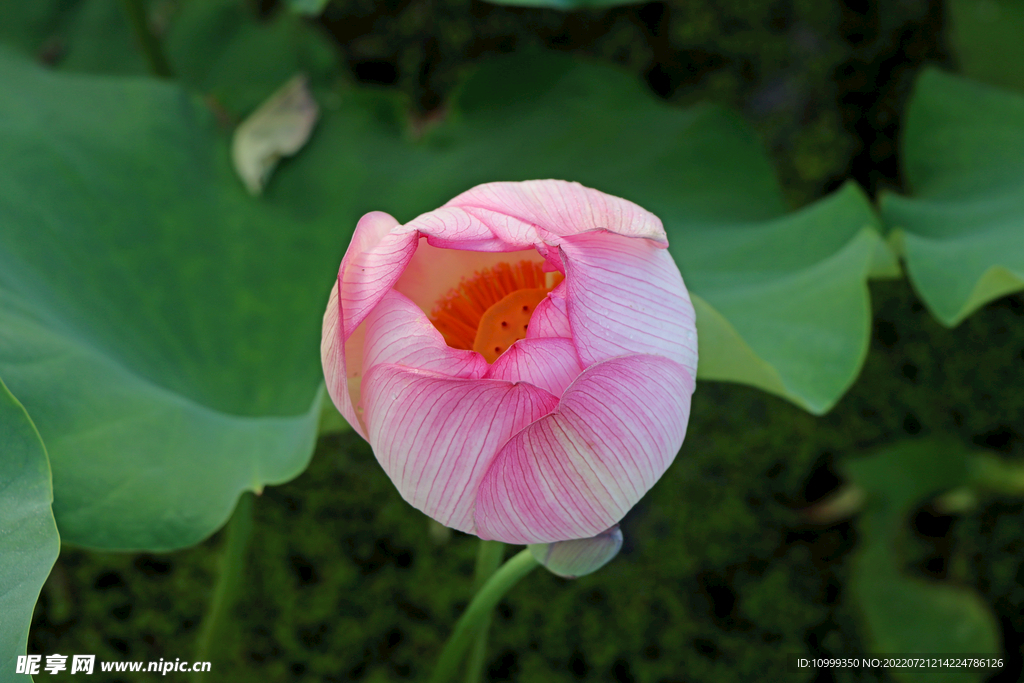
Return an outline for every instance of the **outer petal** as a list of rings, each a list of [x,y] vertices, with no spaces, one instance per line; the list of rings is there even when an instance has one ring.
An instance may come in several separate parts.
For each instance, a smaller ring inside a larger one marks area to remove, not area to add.
[[[384,298],[373,310],[365,321],[366,335],[364,345],[363,368],[367,373],[377,364],[395,364],[457,378],[476,379],[486,376],[489,368],[487,361],[477,352],[454,349],[447,346],[442,336],[419,307],[402,294],[392,290],[386,294]]]
[[[492,227],[495,234],[525,234],[520,226],[531,225],[556,236],[564,236],[601,229],[625,236],[647,238],[667,246],[667,239],[661,222],[655,215],[630,201],[582,186],[578,183],[559,180],[534,180],[522,182],[495,182],[477,186],[459,195],[447,203],[444,208],[459,208],[476,217],[480,222]]]
[[[474,508],[479,483],[496,453],[509,438],[530,423],[548,413],[557,405],[557,398],[531,384],[486,380],[455,379],[386,364],[373,367],[362,381],[368,439],[378,460],[405,500],[441,523],[469,533],[475,533]]]
[[[326,386],[333,403],[357,433],[365,438],[365,432],[360,419],[355,410],[355,404],[359,402],[358,396],[354,401],[350,392],[346,361],[345,334],[340,320],[339,291],[340,287],[337,282],[332,288],[323,320],[321,347],[321,356]],[[357,388],[360,380],[356,377],[355,383]]]
[[[527,382],[543,389],[556,396],[561,396],[565,390],[583,371],[579,363],[574,345],[570,339],[552,337],[548,338],[523,339],[515,343],[491,365],[487,377],[514,382]]]
[[[340,303],[344,320],[344,328],[350,335],[369,312],[397,282],[416,251],[418,235],[403,230],[392,216],[381,212],[372,212],[363,216],[358,223],[351,242],[339,269]]]
[[[321,356],[327,389],[336,407],[359,434],[366,437],[349,390],[350,384],[359,385],[362,361],[359,355],[350,359],[346,357],[346,343],[372,309],[384,296],[398,279],[416,249],[416,234],[400,234],[394,229],[399,225],[395,219],[381,212],[365,214],[358,224],[340,267],[337,283],[332,289],[323,322],[321,348]]]
[[[467,209],[447,205],[419,216],[405,226],[406,229],[415,230],[429,238],[430,244],[437,247],[463,249],[476,251],[499,252],[520,250],[532,247],[542,241],[536,226],[508,215],[500,210],[490,211]]]
[[[568,312],[573,338],[582,363],[586,366],[609,358],[626,354],[654,354],[663,356],[683,365],[693,377],[697,374],[697,339],[694,310],[678,269],[668,252],[649,240],[624,238],[603,231],[567,236],[560,245],[565,263]]]
[[[421,215],[403,226],[403,230],[414,231],[429,238],[429,243],[437,247],[494,252],[515,251],[550,243],[553,238],[597,230],[606,230],[624,236],[651,239],[667,247],[667,240],[661,221],[652,213],[627,200],[584,187],[578,183],[559,180],[536,180],[521,182],[498,182],[479,185],[459,195],[440,208]]]
[[[530,425],[510,439],[491,464],[482,480],[476,506],[476,533],[481,537],[519,544],[542,543],[595,536],[617,523],[660,477],[674,459],[685,435],[694,381],[686,367],[660,356],[637,355],[610,359],[587,369],[566,391],[556,411]]]

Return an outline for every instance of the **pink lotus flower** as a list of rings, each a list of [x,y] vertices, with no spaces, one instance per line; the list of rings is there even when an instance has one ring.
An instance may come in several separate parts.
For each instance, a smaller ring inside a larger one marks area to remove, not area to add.
[[[545,180],[481,184],[402,226],[387,213],[371,212],[360,220],[339,271],[324,318],[321,352],[328,391],[341,413],[370,446],[406,501],[445,525],[485,538],[523,545],[593,537],[615,525],[665,472],[684,440],[697,364],[697,343],[693,308],[658,218],[633,203],[573,183]]]

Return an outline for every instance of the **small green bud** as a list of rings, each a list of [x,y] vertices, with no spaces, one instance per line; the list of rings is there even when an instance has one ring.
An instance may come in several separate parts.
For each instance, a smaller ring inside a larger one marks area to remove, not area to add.
[[[623,536],[620,527],[616,525],[594,537],[549,543],[529,544],[529,551],[537,561],[554,574],[566,578],[576,578],[595,572],[615,557],[622,546]]]

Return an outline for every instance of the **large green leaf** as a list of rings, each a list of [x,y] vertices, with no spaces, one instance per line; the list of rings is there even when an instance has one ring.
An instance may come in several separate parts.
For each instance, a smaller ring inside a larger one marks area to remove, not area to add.
[[[662,216],[685,277],[698,298],[703,377],[746,382],[774,391],[814,411],[826,410],[854,379],[866,349],[869,317],[865,280],[872,268],[887,264],[867,200],[855,186],[788,216],[769,165],[750,131],[734,116],[714,108],[681,110],[659,103],[637,83],[617,71],[554,57],[507,61],[482,69],[463,86],[448,121],[411,143],[392,98],[351,89],[334,96],[306,150],[282,165],[260,201],[248,197],[227,163],[226,133],[203,103],[173,86],[149,81],[53,74],[12,58],[0,57],[0,328],[0,369],[32,413],[52,455],[57,521],[67,539],[91,546],[169,548],[194,542],[224,522],[239,491],[289,479],[303,469],[312,448],[320,402],[319,327],[327,291],[357,218],[366,210],[386,210],[405,221],[481,181],[566,177],[636,201]]]
[[[911,281],[934,315],[945,325],[954,326],[987,301],[1024,288],[1024,94],[1007,91],[929,69],[920,76],[909,104],[903,140],[905,172],[913,193],[910,197],[887,195],[881,201],[883,219],[893,230],[891,240],[903,254]]]
[[[0,371],[31,412],[49,449],[54,472],[55,514],[65,537],[75,543],[106,547],[170,548],[195,542],[224,522],[239,491],[289,479],[304,469],[312,450],[321,397],[316,352],[324,293],[343,248],[343,236],[331,247],[310,248],[309,237],[294,229],[319,208],[251,202],[233,176],[211,114],[176,87],[145,81],[59,76],[9,58],[0,58],[0,325]],[[341,222],[324,209],[323,220]]]
[[[31,680],[28,676],[15,676],[17,656],[25,654],[29,628],[39,592],[59,552],[60,542],[51,509],[52,490],[46,452],[36,429],[25,410],[0,379],[0,616],[0,680]]]
[[[991,609],[972,588],[949,581],[931,581],[909,575],[903,570],[908,561],[909,531],[907,521],[913,509],[935,495],[968,484],[972,453],[950,441],[922,440],[897,443],[866,457],[848,462],[846,468],[852,480],[866,492],[867,505],[857,522],[859,547],[852,561],[850,588],[863,617],[869,651],[876,654],[1000,654],[999,629]],[[967,669],[942,669],[929,671],[929,680],[956,682],[981,681],[992,672]],[[899,681],[917,681],[918,673],[911,670],[892,668],[889,675]]]

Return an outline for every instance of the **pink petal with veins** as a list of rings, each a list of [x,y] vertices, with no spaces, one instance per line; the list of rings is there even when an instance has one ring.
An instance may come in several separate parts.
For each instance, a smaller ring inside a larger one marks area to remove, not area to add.
[[[384,363],[370,369],[363,382],[367,437],[378,460],[405,500],[441,523],[468,533],[475,533],[474,511],[479,483],[494,456],[510,437],[535,420],[550,412],[557,403],[557,397],[530,384],[483,379],[458,379]]]
[[[678,269],[668,252],[656,244],[644,239],[625,239],[610,233],[601,231],[570,236],[563,239],[560,246],[566,266],[566,297],[569,320],[580,359],[585,366],[613,357],[626,354],[654,354],[663,356],[683,365],[692,377],[696,375],[698,353],[694,310]]]
[[[479,354],[473,351],[454,349],[447,346],[442,335],[431,323],[422,310],[406,297],[395,291],[390,291],[365,320],[366,333],[363,366],[367,373],[378,364],[394,364],[453,377],[468,379],[477,379],[485,376],[489,368],[487,361]]]
[[[476,533],[483,538],[519,544],[541,543],[595,536],[618,522],[654,484],[672,462],[684,439],[694,381],[684,366],[660,356],[635,355],[606,360],[585,370],[563,395],[556,410],[514,435],[495,457],[481,482],[476,507]]]
[[[565,389],[583,370],[579,363],[574,345],[570,339],[553,337],[551,338],[524,339],[515,343],[492,364],[486,377],[515,382],[527,382],[543,389],[557,396],[561,396]]]
[[[366,437],[355,407],[349,388],[353,382],[358,386],[361,375],[362,357],[346,358],[346,343],[369,313],[382,299],[400,277],[416,249],[416,236],[412,234],[397,234],[394,229],[399,225],[394,218],[383,212],[370,212],[360,219],[340,267],[337,283],[332,289],[322,326],[321,357],[327,389],[336,407],[358,433]]]
[[[457,196],[445,204],[445,209],[458,208],[478,217],[485,224],[498,226],[499,220],[495,216],[506,217],[500,229],[513,231],[524,240],[526,234],[521,226],[530,225],[556,236],[564,236],[596,230],[607,230],[622,236],[651,239],[667,246],[667,240],[662,223],[655,215],[630,201],[582,186],[578,183],[559,180],[535,180],[522,182],[496,182],[479,185]]]
[[[538,305],[531,317],[527,331],[527,338],[562,337],[571,338],[572,333],[568,316],[565,294],[565,282],[563,281]]]
[[[627,200],[609,195],[573,182],[557,180],[498,182],[479,185],[457,196],[442,207],[418,216],[401,228],[428,237],[432,246],[451,249],[497,252],[513,251],[557,243],[557,238],[596,230],[606,230],[625,237],[646,238],[667,246],[667,241],[661,221],[650,212]]]

